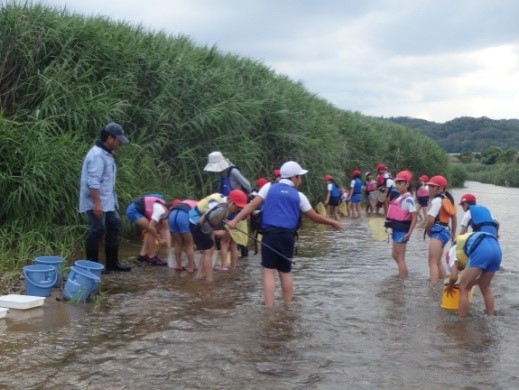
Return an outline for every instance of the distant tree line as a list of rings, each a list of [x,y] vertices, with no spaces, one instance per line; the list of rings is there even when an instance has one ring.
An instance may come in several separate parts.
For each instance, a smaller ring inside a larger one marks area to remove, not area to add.
[[[495,120],[485,117],[478,118],[468,117],[460,117],[444,123],[438,123],[415,118],[403,117],[392,117],[387,120],[401,125],[418,130],[423,134],[437,142],[440,147],[448,153],[454,153],[471,152],[475,153],[484,151],[491,147],[495,147],[505,149],[519,149],[519,119],[507,119]]]

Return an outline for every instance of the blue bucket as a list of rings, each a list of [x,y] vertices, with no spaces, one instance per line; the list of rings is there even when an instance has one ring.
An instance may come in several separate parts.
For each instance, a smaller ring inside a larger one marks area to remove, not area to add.
[[[26,295],[34,296],[47,297],[51,295],[53,286],[54,286],[58,277],[56,270],[52,265],[38,264],[34,265],[23,266],[23,273],[25,281],[25,287]]]
[[[72,266],[63,290],[63,294],[66,299],[70,299],[76,301],[85,301],[89,299],[91,294],[95,293],[97,291],[101,281],[99,277],[87,270],[76,266]]]
[[[51,265],[56,269],[57,275],[57,280],[55,284],[54,283],[54,287],[59,287],[61,284],[61,277],[62,273],[61,271],[64,264],[65,259],[59,256],[37,256],[33,261],[34,264],[38,264]]]
[[[88,260],[79,260],[75,261],[74,265],[78,267],[86,270],[89,271],[100,278],[101,278],[102,271],[105,269],[104,265],[100,264],[100,263]]]

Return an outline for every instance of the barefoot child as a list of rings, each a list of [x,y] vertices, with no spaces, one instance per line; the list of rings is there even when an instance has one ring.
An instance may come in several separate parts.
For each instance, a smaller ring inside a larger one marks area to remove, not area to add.
[[[340,222],[320,215],[313,209],[307,197],[297,189],[302,182],[302,175],[308,173],[297,162],[289,161],[283,164],[281,168],[281,180],[277,183],[269,183],[263,186],[256,197],[227,224],[231,228],[236,227],[237,223],[262,205],[262,229],[263,233],[262,244],[262,254],[264,302],[267,307],[273,306],[275,295],[275,275],[277,270],[281,283],[283,301],[288,302],[293,299],[293,284],[291,272],[292,261],[288,260],[293,258],[296,230],[302,213],[315,222],[328,225],[340,231],[341,227]]]
[[[392,228],[392,256],[398,267],[399,276],[404,277],[408,277],[408,271],[405,260],[406,245],[417,222],[417,213],[415,203],[410,191],[410,187],[412,180],[412,176],[411,172],[405,170],[398,173],[394,181],[394,183],[399,195],[389,203],[385,226]]]
[[[192,208],[189,213],[190,230],[195,244],[201,255],[196,279],[204,279],[209,282],[213,282],[212,260],[214,249],[214,236],[223,236],[226,232],[223,225],[219,226],[211,226],[208,216],[209,212],[220,204],[227,202],[229,213],[235,213],[242,209],[247,203],[247,196],[242,190],[232,190],[226,199],[220,193],[215,193],[204,198],[198,202],[196,207]]]

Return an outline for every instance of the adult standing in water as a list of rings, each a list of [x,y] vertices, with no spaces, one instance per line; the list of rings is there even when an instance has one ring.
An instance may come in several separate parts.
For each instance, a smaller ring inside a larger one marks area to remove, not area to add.
[[[100,137],[86,155],[83,163],[80,182],[79,213],[86,213],[89,226],[86,239],[86,258],[93,261],[99,261],[98,257],[99,247],[104,236],[105,243],[106,271],[130,271],[131,267],[121,264],[118,259],[119,235],[121,224],[121,219],[118,213],[118,200],[115,192],[116,174],[117,169],[113,154],[121,145],[129,142],[121,125],[114,123],[109,123],[101,129]]]
[[[263,233],[262,244],[262,258],[264,300],[266,307],[274,306],[275,290],[275,274],[277,270],[281,282],[283,301],[290,302],[293,298],[293,282],[291,272],[292,259],[294,252],[295,238],[301,212],[314,222],[331,226],[338,230],[342,229],[340,222],[320,215],[313,209],[307,197],[297,189],[302,182],[302,176],[308,172],[295,161],[287,161],[281,167],[281,180],[277,183],[267,183],[259,191],[256,197],[227,224],[232,228],[262,205],[262,229]]]

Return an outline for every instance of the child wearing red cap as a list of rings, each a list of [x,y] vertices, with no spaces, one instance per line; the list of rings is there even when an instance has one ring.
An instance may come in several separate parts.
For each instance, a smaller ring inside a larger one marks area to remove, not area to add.
[[[473,231],[481,231],[486,232],[498,237],[499,223],[492,215],[489,209],[484,206],[476,204],[476,198],[473,194],[467,193],[462,196],[459,204],[465,212],[464,216],[462,218],[460,235],[467,232],[470,225]]]
[[[189,219],[189,227],[196,247],[201,253],[198,270],[196,277],[198,279],[204,279],[209,282],[213,282],[212,259],[214,251],[214,238],[218,236],[221,237],[226,234],[223,224],[220,226],[210,226],[205,219],[209,212],[222,203],[227,203],[229,213],[236,213],[242,209],[247,203],[247,196],[242,190],[232,190],[229,194],[227,198],[218,193],[212,194],[200,200],[195,207],[191,208],[188,213]],[[224,260],[227,256],[227,252],[223,258]]]
[[[429,203],[429,190],[427,184],[426,184],[429,179],[428,175],[423,175],[419,177],[420,184],[416,192],[417,207],[417,211],[418,221],[424,224],[427,218],[427,210]]]
[[[332,176],[328,175],[324,175],[324,180],[326,183],[326,198],[324,204],[327,208],[327,212],[329,217],[339,221],[339,214],[338,207],[341,199],[341,195],[339,185],[335,181]]]
[[[399,276],[404,277],[408,277],[408,271],[405,259],[406,245],[415,227],[417,220],[417,213],[414,200],[410,192],[410,188],[412,180],[412,175],[410,171],[405,170],[398,173],[394,180],[394,184],[400,196],[398,196],[389,203],[385,226],[392,228],[392,256],[398,267]]]
[[[360,205],[362,198],[362,191],[363,183],[361,179],[361,172],[358,170],[353,170],[351,175],[352,177],[350,184],[350,196],[351,214],[352,218],[356,219],[360,218]]]
[[[451,240],[455,240],[457,224],[456,211],[452,197],[446,190],[447,186],[447,181],[442,175],[432,176],[426,184],[428,185],[431,198],[430,205],[427,215],[427,221],[424,230],[424,240],[427,234],[430,238],[429,242],[428,263],[430,271],[430,280],[433,285],[446,277],[446,271],[441,261],[445,245]]]

